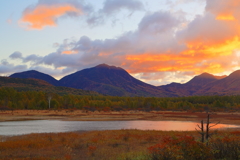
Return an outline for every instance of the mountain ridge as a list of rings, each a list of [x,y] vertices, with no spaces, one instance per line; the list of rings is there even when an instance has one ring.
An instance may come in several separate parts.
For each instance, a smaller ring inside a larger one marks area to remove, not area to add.
[[[148,96],[146,95],[155,96],[168,96],[168,94],[166,93],[162,93],[161,90],[157,89],[156,87],[149,84],[143,82],[131,76],[128,72],[123,69],[119,67],[111,66],[105,64],[101,64],[94,67],[81,70],[74,73],[66,76],[59,80],[60,84],[64,86],[82,89],[88,90],[92,90],[97,91],[103,94],[108,94],[116,96]],[[113,93],[115,90],[116,94]]]
[[[15,73],[9,76],[9,77],[14,78],[29,78],[40,79],[45,81],[55,86],[58,86],[59,85],[59,81],[54,78],[51,76],[47,74],[34,70],[30,70],[28,71]]]
[[[55,86],[61,86],[74,88],[79,89],[94,91],[98,92],[102,94],[116,96],[138,96],[161,97],[175,97],[184,96],[207,95],[213,95],[240,94],[240,87],[236,84],[240,84],[240,70],[234,71],[228,76],[215,76],[206,72],[201,74],[194,77],[189,81],[183,84],[179,83],[173,83],[165,85],[159,86],[154,86],[141,81],[133,77],[125,70],[120,67],[112,66],[105,64],[100,64],[96,66],[91,68],[87,68],[68,75],[64,77],[58,81],[49,75],[36,71],[28,71],[14,74],[9,77],[25,78],[29,78],[42,79]]]

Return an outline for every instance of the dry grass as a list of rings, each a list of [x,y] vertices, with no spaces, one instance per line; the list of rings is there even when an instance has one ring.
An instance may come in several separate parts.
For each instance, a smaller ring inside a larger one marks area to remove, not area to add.
[[[178,137],[184,137],[188,136],[193,137],[199,142],[199,134],[196,132],[177,132],[169,131],[170,132],[157,131],[124,130],[117,130],[115,131],[100,131],[82,132],[60,133],[55,133],[33,134],[10,137],[0,137],[0,159],[7,160],[9,159],[20,160],[83,160],[145,160],[149,159],[149,147],[153,146],[157,144],[162,144],[164,139],[167,137],[173,137],[174,141]],[[213,139],[214,143],[210,143],[210,146],[214,144],[213,148],[218,148],[227,142],[236,142],[240,145],[239,140],[240,131],[219,131]],[[227,146],[227,152],[229,152],[229,145],[227,145],[222,152],[225,152]],[[234,148],[237,145],[233,145]]]
[[[0,159],[57,159],[71,159],[75,160],[84,159],[88,160],[91,159],[103,160],[110,159],[119,159],[119,160],[131,158],[144,156],[147,152],[147,148],[159,142],[164,136],[178,134],[182,135],[186,134],[195,134],[192,132],[172,132],[150,131],[128,130],[121,130],[117,131],[97,131],[78,133],[68,133],[34,134],[11,137],[6,138],[3,142],[0,142]]]

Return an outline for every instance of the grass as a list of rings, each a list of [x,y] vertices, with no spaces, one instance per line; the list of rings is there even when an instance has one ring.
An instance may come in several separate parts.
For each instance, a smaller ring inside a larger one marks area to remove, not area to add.
[[[183,135],[187,133],[190,134],[195,134],[192,132],[172,132],[150,131],[128,130],[120,130],[116,131],[97,131],[78,133],[53,133],[37,134],[33,134],[11,137],[7,137],[5,141],[0,143],[0,159],[44,159],[88,159],[93,160],[97,159],[99,160],[114,159],[112,160],[119,159],[119,160],[126,159],[143,159],[147,152],[147,148],[161,141],[164,136],[170,135],[179,134]]]
[[[149,160],[158,157],[158,159],[162,159],[160,155],[169,155],[171,150],[171,155],[177,149],[176,153],[183,155],[187,149],[183,152],[178,147],[195,144],[188,150],[192,154],[198,154],[198,147],[200,143],[199,141],[200,137],[198,133],[194,131],[191,132],[159,131],[123,130],[114,130],[112,131],[100,131],[82,132],[60,133],[55,133],[33,134],[10,137],[0,137],[0,159],[30,160],[77,160],[81,159],[85,160]],[[240,143],[240,131],[219,131],[209,144],[207,150],[209,155],[217,157],[220,153],[224,156],[231,151],[235,150],[231,156],[239,153]],[[153,148],[154,154],[149,153],[149,148]],[[190,149],[195,147],[196,151]],[[163,146],[168,149],[164,150]],[[184,142],[186,138],[186,144]]]
[[[160,131],[122,130],[114,130],[112,131],[100,131],[82,132],[60,133],[54,133],[32,134],[10,137],[0,136],[0,159],[7,160],[76,160],[82,159],[91,160],[142,160],[165,159],[160,155],[172,156],[176,159],[184,159],[183,155],[187,156],[191,155],[200,154],[208,155],[213,159],[238,159],[240,154],[240,131],[227,130],[220,131],[212,137],[204,151],[199,150],[200,142],[200,135],[194,131],[189,132],[185,131],[181,132],[171,131]],[[4,111],[0,112],[0,120],[7,120],[38,119],[45,119],[66,118],[73,118],[77,120],[79,118],[98,118],[103,119],[110,116],[114,119],[123,119],[131,115],[133,119],[145,119],[145,117],[156,117],[160,119],[168,120],[172,118],[179,118],[173,120],[190,120],[185,118],[190,116],[188,112],[156,112],[146,113],[142,112],[132,113],[131,111],[127,112],[107,112],[102,113],[98,112],[90,113],[85,113],[78,110],[74,111],[68,110],[18,110],[13,112],[9,111]],[[234,119],[229,119],[235,116],[239,119],[238,114],[213,114],[213,121],[224,118],[226,122],[239,124],[239,122]],[[201,113],[194,113],[193,118],[196,120],[205,118],[205,114]],[[184,147],[184,146],[193,145],[190,149]],[[153,148],[154,153],[152,153],[148,148]],[[165,143],[166,139],[169,139],[168,143]],[[195,150],[191,150],[191,148],[195,148]]]

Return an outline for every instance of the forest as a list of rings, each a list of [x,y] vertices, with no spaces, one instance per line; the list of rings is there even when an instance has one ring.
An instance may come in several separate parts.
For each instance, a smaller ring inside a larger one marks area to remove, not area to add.
[[[155,110],[156,111],[190,111],[194,112],[213,111],[213,112],[218,111],[224,112],[239,111],[240,105],[240,95],[218,96],[203,96],[181,97],[168,98],[148,97],[118,97],[114,96],[94,95],[80,95],[66,94],[64,95],[55,93],[39,91],[18,91],[12,88],[8,87],[0,87],[0,109],[12,109],[10,110],[19,109],[34,109],[38,110],[49,109],[77,109],[89,111],[125,111],[130,110],[151,111]]]

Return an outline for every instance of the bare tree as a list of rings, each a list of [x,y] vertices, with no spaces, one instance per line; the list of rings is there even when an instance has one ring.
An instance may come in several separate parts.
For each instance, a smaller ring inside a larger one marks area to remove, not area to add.
[[[200,131],[196,129],[201,136],[201,140],[203,144],[205,141],[205,139],[207,143],[209,138],[212,134],[213,134],[215,133],[210,133],[210,128],[214,127],[215,126],[221,122],[218,122],[212,125],[209,124],[211,124],[210,119],[210,114],[207,114],[207,117],[206,128],[204,131],[204,122],[202,119],[201,123],[201,127],[198,123],[197,126],[200,130]]]

